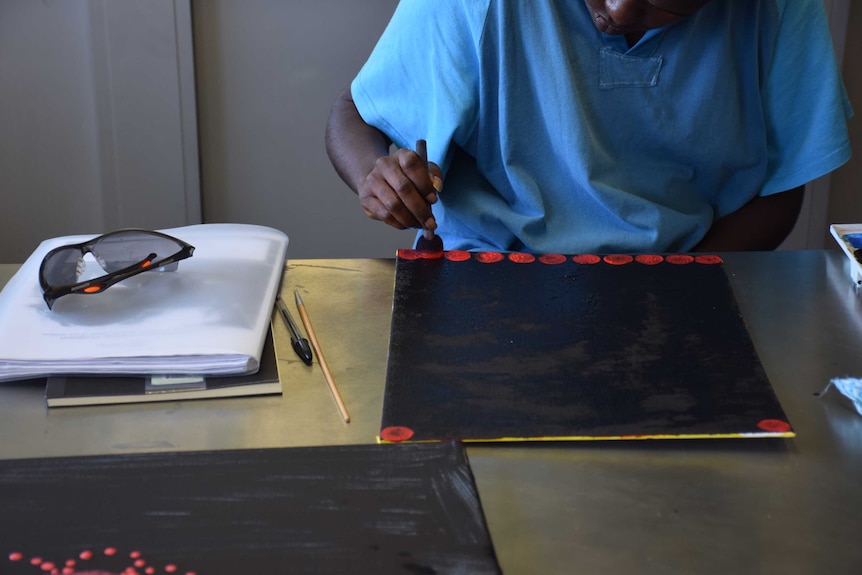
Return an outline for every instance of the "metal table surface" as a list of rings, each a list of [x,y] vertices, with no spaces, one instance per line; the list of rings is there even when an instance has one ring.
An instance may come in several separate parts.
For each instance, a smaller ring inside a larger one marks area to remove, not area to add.
[[[822,398],[814,397],[832,377],[862,375],[862,296],[851,282],[843,253],[828,251],[725,253],[726,269],[769,378],[798,436],[790,439],[687,440],[469,445],[468,453],[500,564],[506,574],[565,573],[641,574],[670,573],[859,574],[862,570],[862,418],[844,403],[836,390]],[[282,322],[273,322],[284,394],[280,396],[47,409],[39,382],[0,384],[0,459],[93,454],[373,443],[380,425],[394,279],[394,260],[299,260],[289,262],[283,290],[299,289],[353,422],[343,424],[317,363],[308,368],[293,354]],[[18,266],[0,264],[0,286],[9,279]]]

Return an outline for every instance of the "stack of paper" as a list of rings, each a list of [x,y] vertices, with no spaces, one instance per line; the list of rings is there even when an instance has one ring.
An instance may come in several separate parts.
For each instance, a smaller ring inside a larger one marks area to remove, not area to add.
[[[167,374],[219,375],[253,373],[258,367],[275,297],[281,279],[288,240],[286,234],[272,228],[242,224],[202,224],[161,231],[195,245],[194,257],[180,261],[176,272],[143,272],[95,295],[68,295],[58,300],[51,311],[43,300],[37,275],[43,255],[55,247],[84,241],[94,236],[71,236],[44,241],[0,293],[0,381],[70,374],[136,375]]]

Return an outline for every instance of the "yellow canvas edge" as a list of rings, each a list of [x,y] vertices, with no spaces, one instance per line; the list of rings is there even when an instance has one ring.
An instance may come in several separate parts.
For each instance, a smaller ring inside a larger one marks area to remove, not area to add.
[[[464,439],[458,440],[464,443],[490,443],[515,442],[564,441],[595,441],[669,439],[720,439],[741,438],[745,439],[754,438],[796,438],[795,432],[790,431],[786,432],[754,432],[705,434],[654,434],[607,436],[568,436],[552,437],[512,438],[508,437],[489,439]],[[404,441],[388,441],[383,439],[378,435],[376,439],[378,444],[417,443],[426,443],[448,441],[447,439],[408,440]]]

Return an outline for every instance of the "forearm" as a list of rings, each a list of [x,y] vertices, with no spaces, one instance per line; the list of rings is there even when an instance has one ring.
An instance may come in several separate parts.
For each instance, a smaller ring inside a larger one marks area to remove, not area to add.
[[[380,131],[364,122],[357,111],[348,87],[338,96],[331,110],[326,127],[325,141],[327,153],[337,173],[354,192],[358,192],[360,184],[373,169],[378,158],[385,156],[389,153],[390,140]]]
[[[773,250],[779,246],[792,230],[797,220],[804,196],[804,186],[792,190],[768,196],[756,197],[737,211],[715,221],[702,240],[694,247],[693,251],[744,251]]]

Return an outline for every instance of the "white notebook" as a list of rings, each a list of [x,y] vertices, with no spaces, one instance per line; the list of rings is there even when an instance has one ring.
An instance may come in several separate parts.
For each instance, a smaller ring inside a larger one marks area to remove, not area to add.
[[[283,232],[267,227],[243,224],[202,224],[162,230],[195,246],[193,257],[180,261],[176,272],[148,271],[118,283],[98,295],[71,294],[58,299],[51,311],[44,302],[37,275],[43,256],[54,247],[85,241],[97,234],[49,239],[41,244],[0,292],[0,381],[60,375],[89,374],[134,375],[167,374],[220,375],[253,373],[257,370],[276,295],[283,272],[288,238]]]

